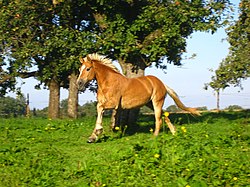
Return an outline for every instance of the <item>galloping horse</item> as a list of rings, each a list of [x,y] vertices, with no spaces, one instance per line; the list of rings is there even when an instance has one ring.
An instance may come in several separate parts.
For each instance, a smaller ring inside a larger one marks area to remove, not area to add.
[[[103,113],[105,109],[113,109],[113,115],[112,126],[115,127],[115,116],[118,109],[130,109],[140,107],[144,105],[150,106],[154,110],[155,116],[155,128],[154,135],[157,136],[159,132],[162,122],[162,106],[163,106],[166,94],[170,95],[177,105],[178,107],[191,113],[195,115],[199,115],[199,112],[194,108],[190,108],[185,106],[180,100],[177,95],[172,89],[165,85],[157,78],[153,76],[144,76],[136,78],[128,78],[121,74],[117,68],[113,65],[111,60],[94,52],[94,54],[88,54],[85,58],[80,57],[81,66],[79,70],[80,72],[79,76],[77,80],[78,88],[80,90],[84,89],[87,83],[92,80],[96,79],[98,87],[97,94],[97,118],[95,127],[93,132],[87,141],[90,143],[95,142],[103,131],[102,120]],[[174,127],[167,116],[164,117],[172,134],[176,131]]]

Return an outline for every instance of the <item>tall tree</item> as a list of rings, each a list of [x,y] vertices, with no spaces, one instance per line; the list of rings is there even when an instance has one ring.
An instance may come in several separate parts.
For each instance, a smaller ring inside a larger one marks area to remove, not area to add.
[[[78,94],[78,90],[76,85],[76,81],[78,73],[79,61],[79,55],[85,55],[89,53],[94,47],[96,45],[91,36],[92,34],[92,24],[89,24],[93,21],[93,17],[89,16],[89,10],[88,5],[86,1],[77,1],[65,0],[56,3],[55,7],[56,15],[56,22],[58,26],[57,31],[54,36],[52,41],[50,44],[52,47],[57,49],[57,51],[61,53],[60,68],[63,72],[67,74],[67,78],[62,85],[65,88],[69,89],[68,102],[68,116],[72,118],[77,118]]]
[[[6,0],[0,5],[2,6],[0,14],[1,14],[0,19],[2,26],[0,30],[1,36],[0,38],[1,42],[2,55],[8,55],[12,58],[7,58],[8,68],[8,76],[13,77],[17,77],[21,75],[26,75],[26,77],[35,76],[43,82],[46,77],[46,73],[50,70],[54,71],[56,69],[48,67],[47,71],[44,71],[46,65],[52,65],[54,58],[50,58],[54,55],[53,53],[54,51],[45,44],[49,40],[54,28],[52,23],[54,19],[53,10],[53,5],[48,1],[41,1],[38,3],[34,1],[10,1]],[[35,71],[31,72],[32,69],[36,69]],[[43,83],[49,83],[49,81]]]
[[[197,0],[193,1],[179,0],[174,1],[166,0],[162,1],[154,0],[135,1],[131,0],[118,1],[108,1],[102,0],[103,4],[96,7],[91,7],[96,23],[99,25],[100,33],[97,37],[98,42],[102,45],[102,51],[113,55],[119,62],[123,69],[124,73],[130,75],[131,72],[137,72],[143,70],[154,62],[157,67],[166,68],[165,59],[170,63],[180,65],[183,53],[186,51],[186,40],[194,31],[210,31],[213,33],[227,21],[225,12],[229,5],[229,1],[213,1]]]
[[[250,18],[250,5],[248,0],[242,0],[239,5],[239,17],[237,21],[227,29],[228,35],[227,39],[230,45],[229,52],[228,56],[221,63],[219,67],[216,71],[216,76],[222,77],[220,84],[224,85],[224,87],[231,85],[237,86],[241,86],[242,80],[247,79],[250,75]],[[212,78],[212,82],[209,84],[213,84],[214,80]]]
[[[78,55],[83,52],[87,55],[86,49],[94,42],[88,42],[91,37],[87,40],[88,32],[86,28],[90,26],[84,20],[88,18],[88,10],[85,6],[86,2],[66,0],[64,1],[29,1],[6,1],[1,4],[0,19],[3,26],[0,30],[0,41],[1,56],[12,56],[8,59],[7,70],[3,70],[6,61],[1,61],[1,80],[3,88],[7,88],[11,83],[15,83],[15,77],[25,74],[26,77],[35,75],[40,82],[49,88],[50,92],[49,113],[49,117],[54,118],[59,116],[60,87],[70,88],[69,101],[69,106],[73,106],[73,109],[69,110],[75,112],[77,105],[77,90],[74,83],[79,64],[78,61]],[[69,84],[69,75],[72,83]],[[31,75],[30,71],[36,69]],[[74,114],[69,114],[73,117],[77,116]],[[4,94],[5,89],[2,90]]]
[[[223,59],[218,68],[215,72],[215,75],[210,79],[212,79],[210,83],[205,84],[205,89],[209,89],[207,88],[210,87],[217,93],[217,108],[219,111],[219,94],[221,90],[223,90],[231,85],[237,86],[241,86],[242,80],[247,79],[250,75],[250,16],[250,6],[248,0],[242,0],[239,5],[239,17],[227,30],[228,37],[227,39],[230,45],[229,53],[225,59]]]
[[[210,31],[213,33],[227,22],[227,11],[230,5],[228,0],[219,0],[215,1],[197,0],[192,1],[180,0],[165,0],[161,1],[155,0],[145,0],[139,1],[133,0],[115,1],[101,0],[98,7],[91,7],[95,20],[99,28],[100,32],[96,37],[97,42],[102,46],[98,50],[117,59],[122,68],[124,74],[129,77],[143,76],[145,68],[149,67],[154,62],[156,67],[166,69],[166,62],[180,65],[183,55],[186,51],[186,40],[194,31]]]
[[[204,89],[207,91],[210,86],[215,92],[216,96],[216,106],[218,112],[220,109],[220,96],[221,90],[222,92],[225,88],[229,87],[229,83],[228,85],[229,80],[223,75],[225,74],[221,74],[221,72],[217,70],[216,69],[215,74],[211,79],[213,80],[209,83],[206,83]]]

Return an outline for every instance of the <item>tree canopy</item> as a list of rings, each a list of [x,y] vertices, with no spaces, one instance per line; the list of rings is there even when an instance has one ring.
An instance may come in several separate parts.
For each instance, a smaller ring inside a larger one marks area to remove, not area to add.
[[[66,0],[62,3],[56,5],[49,1],[43,0],[38,2],[33,0],[29,1],[5,1],[0,4],[1,8],[0,15],[1,30],[0,28],[1,76],[1,83],[11,83],[15,84],[14,76],[24,78],[34,76],[39,80],[46,85],[53,78],[64,87],[68,85],[67,80],[71,72],[77,71],[79,65],[78,60],[78,55],[88,47],[91,41],[85,39],[90,36],[87,30],[88,25],[84,24],[82,22],[88,14],[83,7],[86,2],[73,2],[69,0]]]
[[[126,63],[132,63],[134,68],[139,68],[144,69],[149,66],[154,62],[157,67],[166,68],[166,65],[163,60],[167,58],[167,62],[179,65],[181,64],[182,55],[186,52],[186,40],[194,31],[208,31],[215,32],[217,28],[225,24],[227,20],[227,16],[226,11],[229,6],[229,1],[213,1],[197,0],[193,1],[179,0],[166,0],[160,1],[156,0],[140,1],[127,0],[123,1],[118,0],[112,1],[102,0],[102,6],[92,7],[95,19],[100,29],[100,33],[96,37],[101,47],[98,49],[109,55],[113,54],[114,58],[119,60],[120,65],[123,60]]]
[[[221,63],[219,67],[215,72],[215,74],[212,78],[212,81],[207,85],[216,90],[220,89],[224,89],[232,85],[237,86],[241,86],[242,80],[247,79],[250,75],[250,17],[250,5],[248,0],[242,0],[239,5],[239,17],[227,30],[228,37],[227,39],[230,45],[229,53],[225,59]]]

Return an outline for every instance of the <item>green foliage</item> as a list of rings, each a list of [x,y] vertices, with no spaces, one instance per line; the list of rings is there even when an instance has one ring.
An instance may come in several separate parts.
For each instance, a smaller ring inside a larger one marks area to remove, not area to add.
[[[250,6],[248,0],[241,0],[241,2],[239,5],[240,12],[239,15],[239,19],[232,24],[227,30],[228,34],[228,38],[227,39],[230,44],[229,53],[227,57],[222,61],[219,67],[215,72],[215,76],[212,77],[212,81],[208,84],[214,89],[223,89],[231,85],[237,86],[241,86],[241,81],[248,78],[250,75],[250,39],[249,35],[250,25]]]
[[[62,117],[66,117],[67,116],[68,104],[68,99],[63,99],[65,100],[60,101],[60,114]]]
[[[171,112],[177,112],[182,110],[180,109],[175,105],[170,105],[170,106],[166,108],[166,111]]]
[[[201,106],[203,107],[197,107],[197,110],[200,111],[208,111],[208,108],[205,106]]]
[[[86,117],[95,117],[97,114],[96,108],[97,102],[91,102],[93,101],[83,104],[82,106],[78,105],[78,116],[79,118]],[[60,118],[64,119],[67,118],[68,118],[67,109],[68,111],[68,103],[67,99],[65,99],[60,102]],[[48,107],[44,107],[46,108],[40,109],[35,110],[35,115],[33,111],[33,115],[34,117],[43,118],[47,118],[48,111]],[[111,112],[109,111],[105,111],[105,114],[109,114]]]
[[[78,109],[79,113],[80,118],[81,117],[85,116],[89,117],[92,116],[96,116],[97,114],[96,107],[97,103],[96,101],[94,102],[90,101],[92,102],[88,102],[84,104],[81,106],[79,106],[79,111]]]
[[[33,109],[32,114],[33,117],[42,118],[46,118],[44,119],[48,118],[48,107],[46,107],[42,109]]]
[[[78,117],[86,117],[84,116],[91,117],[96,116],[97,114],[96,108],[97,102],[95,101],[93,102],[91,101],[86,103],[81,106],[79,104],[78,109]],[[65,99],[60,102],[60,114],[62,118],[67,117],[67,113],[68,105],[67,99]]]
[[[3,66],[2,62],[0,72],[1,77],[0,81],[14,77],[20,76],[24,78],[34,76],[43,83],[48,84],[51,79],[55,79],[60,84],[67,89],[68,85],[68,76],[73,72],[77,71],[79,65],[78,56],[94,52],[99,52],[109,55],[117,60],[131,63],[134,68],[144,69],[155,62],[157,67],[167,67],[163,63],[163,58],[167,58],[168,62],[172,62],[175,64],[180,64],[182,54],[185,52],[186,44],[186,39],[195,31],[208,31],[215,32],[217,28],[225,24],[226,19],[225,12],[229,6],[228,0],[222,1],[209,1],[203,0],[189,1],[181,0],[171,1],[167,0],[161,1],[152,0],[142,1],[133,1],[129,0],[123,1],[109,1],[105,0],[99,1],[74,1],[69,0],[51,1],[42,0],[40,1],[31,0],[15,1],[8,0],[0,2],[0,21],[1,25],[0,30],[0,46],[1,62],[2,58],[7,57],[6,70],[2,73]],[[13,79],[12,82],[6,82],[8,86],[13,85]],[[31,74],[32,70],[36,71]]]
[[[51,79],[55,79],[63,87],[68,88],[68,77],[72,72],[76,72],[79,66],[78,59],[79,55],[83,51],[87,54],[86,50],[93,47],[90,34],[86,31],[87,25],[82,22],[89,14],[86,7],[84,7],[84,2],[73,3],[70,1],[62,1],[56,5],[52,4],[52,1],[26,1],[8,1],[0,2],[1,9],[0,14],[0,21],[1,25],[0,32],[0,51],[3,58],[8,56],[5,60],[6,71],[1,76],[0,81],[19,76],[23,78],[34,76],[47,86]],[[89,40],[85,40],[87,36]],[[3,66],[1,63],[1,70]]]
[[[233,111],[238,110],[242,110],[244,109],[240,106],[236,105],[231,105],[226,108],[224,109],[226,110]]]
[[[104,117],[105,134],[97,144],[87,144],[86,141],[92,130],[95,119],[90,117],[79,120],[66,120],[16,119],[0,119],[0,141],[1,145],[0,152],[0,186],[91,186],[95,187],[104,186],[217,186],[247,186],[249,182],[249,144],[250,120],[249,111],[221,113],[217,114],[207,113],[195,120],[183,115],[170,115],[171,118],[182,118],[182,125],[177,125],[177,135],[173,136],[163,126],[163,132],[155,139],[149,129],[153,127],[153,117],[145,116],[140,119],[140,127],[135,134],[128,135],[118,130],[118,133],[109,132],[108,127],[109,120]]]
[[[132,1],[129,0],[125,1],[103,1],[105,2],[101,7],[97,7],[94,12],[96,21],[102,31],[100,35],[98,35],[97,40],[103,47],[101,49],[106,53],[111,53],[120,61],[132,63],[134,68],[139,68],[143,69],[149,66],[152,62],[156,62],[156,67],[166,68],[166,65],[162,64],[165,57],[169,63],[180,64],[182,54],[186,51],[186,38],[196,31],[208,31],[215,32],[217,28],[225,24],[226,22],[226,16],[225,11],[229,6],[229,1],[204,1],[206,0],[190,1],[181,0],[175,1],[171,1],[167,0],[163,1]]]
[[[140,108],[140,113],[143,114],[150,114],[154,112],[153,110],[146,106],[144,106]]]
[[[25,115],[26,103],[26,99],[22,96],[16,99],[8,96],[9,97],[1,97],[0,100],[0,117],[14,117],[21,116]]]

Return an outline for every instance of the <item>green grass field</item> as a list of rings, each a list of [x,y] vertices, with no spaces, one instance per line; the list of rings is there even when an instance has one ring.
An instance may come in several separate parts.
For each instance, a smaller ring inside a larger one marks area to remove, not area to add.
[[[128,133],[119,131],[115,133],[109,131],[109,118],[104,119],[105,132],[100,141],[94,144],[87,144],[86,140],[93,130],[95,119],[90,117],[76,120],[52,120],[32,118],[0,119],[0,187],[7,187],[23,186],[27,187],[36,186],[77,186],[81,187],[88,186],[134,186],[192,187],[221,186],[250,186],[250,111],[241,112],[213,113],[205,113],[200,117],[194,118],[186,114],[170,114],[171,121],[177,126],[178,134],[173,137],[165,125],[158,137],[154,138],[150,129],[154,127],[154,118],[150,116],[141,116],[138,122],[139,126],[134,130],[128,129]]]

